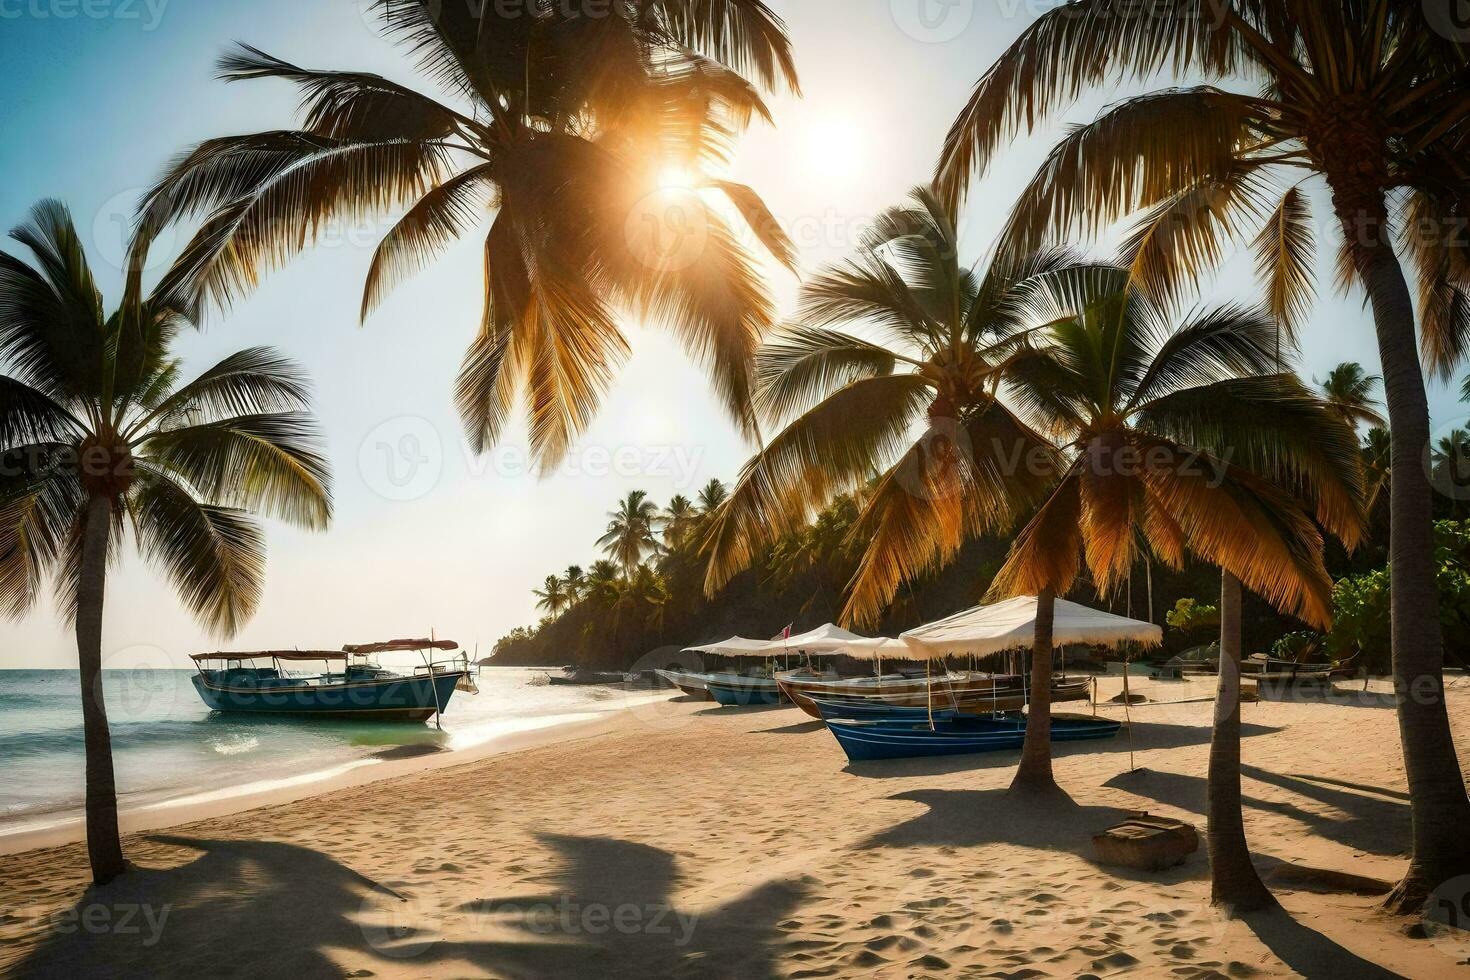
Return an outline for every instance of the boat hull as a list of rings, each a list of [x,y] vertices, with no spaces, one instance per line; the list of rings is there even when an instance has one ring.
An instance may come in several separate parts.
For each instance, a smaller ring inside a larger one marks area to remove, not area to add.
[[[1020,748],[1025,740],[1025,719],[957,717],[934,721],[932,728],[928,722],[907,720],[828,721],[827,725],[852,763],[902,758],[956,756]],[[1120,729],[1119,722],[1108,719],[1060,716],[1052,719],[1051,740],[1059,742],[1110,738]]]
[[[699,700],[712,700],[707,688],[707,675],[663,669],[655,669],[654,673],[686,695]]]
[[[464,670],[409,676],[394,676],[336,684],[300,684],[281,678],[285,683],[245,685],[225,683],[196,674],[191,680],[205,705],[216,711],[374,720],[423,721],[446,708],[459,682],[469,675]]]
[[[784,694],[805,712],[815,718],[824,719],[824,714],[815,701],[844,702],[860,705],[886,705],[901,707],[952,709],[967,714],[989,714],[1022,710],[1027,703],[1026,690],[1019,678],[972,675],[961,678],[895,679],[878,683],[874,679],[824,680],[801,678],[791,673],[775,675]],[[1089,678],[1069,681],[1053,681],[1052,703],[1087,700],[1092,689]]]
[[[782,700],[782,691],[775,681],[769,678],[741,677],[730,678],[711,676],[706,680],[706,689],[709,696],[723,706],[776,705]]]

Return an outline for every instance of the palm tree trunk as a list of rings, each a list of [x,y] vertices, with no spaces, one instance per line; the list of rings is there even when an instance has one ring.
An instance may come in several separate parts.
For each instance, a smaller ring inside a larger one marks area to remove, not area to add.
[[[1055,598],[1054,590],[1046,587],[1038,594],[1032,655],[1030,692],[1025,738],[1021,760],[1010,788],[1014,790],[1037,791],[1056,790],[1051,757],[1051,706],[1050,697]]]
[[[108,544],[111,519],[111,499],[99,494],[89,499],[83,531],[76,624],[85,752],[85,808],[89,859],[95,884],[105,884],[125,871],[119,836],[115,785],[110,735],[103,693],[101,670],[101,641]]]
[[[1391,246],[1382,193],[1354,198],[1334,185],[1334,200],[1354,250],[1354,261],[1373,308],[1392,443],[1390,517],[1391,628],[1393,665],[1400,732],[1412,809],[1412,851],[1410,867],[1385,904],[1401,913],[1419,912],[1433,888],[1452,877],[1470,873],[1470,839],[1463,830],[1470,825],[1470,806],[1450,730],[1444,698],[1442,642],[1433,551],[1432,495],[1423,460],[1429,441],[1429,417],[1423,375],[1418,359],[1413,304],[1402,267]]]
[[[1275,899],[1263,884],[1253,865],[1244,832],[1241,793],[1240,755],[1241,588],[1238,578],[1222,569],[1220,607],[1220,663],[1213,732],[1208,767],[1208,823],[1207,838],[1212,876],[1212,904],[1223,906],[1233,915],[1276,905]]]

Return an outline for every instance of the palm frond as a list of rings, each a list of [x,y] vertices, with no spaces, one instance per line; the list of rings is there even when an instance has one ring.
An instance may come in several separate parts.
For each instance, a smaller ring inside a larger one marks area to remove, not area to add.
[[[9,446],[0,456],[0,613],[15,619],[30,610],[47,576],[53,573],[60,562],[68,536],[86,502],[78,477],[73,447],[64,442]]]
[[[232,637],[255,612],[259,604],[264,581],[265,545],[260,526],[243,511],[201,503],[184,487],[156,471],[147,471],[128,499],[141,553],[165,571],[181,599],[202,625],[221,636]]]
[[[313,417],[300,411],[240,416],[146,433],[140,440],[134,453],[163,475],[187,485],[209,504],[257,511],[306,528],[325,528],[331,513],[329,464],[319,449],[320,438]]]
[[[801,94],[793,52],[784,21],[760,0],[659,0],[649,5],[673,41],[726,65],[743,75],[752,76],[770,91],[783,84],[794,96]]]
[[[1316,298],[1313,262],[1316,246],[1309,200],[1299,187],[1292,187],[1283,196],[1279,205],[1253,243],[1258,275],[1265,285],[1267,307],[1290,343],[1294,344],[1299,329],[1310,313]]]
[[[1053,588],[1060,596],[1069,590],[1081,568],[1082,540],[1081,522],[1082,516],[1079,471],[1074,463],[1044,504],[1015,537],[1006,561],[995,577],[987,594],[987,599],[996,600],[1018,595],[1034,595],[1047,588]]]
[[[1042,15],[1001,55],[981,79],[947,135],[935,182],[950,203],[961,201],[972,177],[984,175],[995,152],[1019,132],[1030,130],[1050,114],[1075,100],[1085,89],[1108,80],[1143,79],[1167,67],[1190,64],[1204,69],[1207,75],[1228,75],[1236,63],[1232,46],[1221,44],[1213,2],[1206,0],[1140,6],[1130,0],[1072,0]]]
[[[906,449],[908,430],[933,393],[926,380],[916,375],[900,374],[860,379],[835,392],[772,438],[742,469],[740,477],[710,524],[702,550],[710,556],[704,589],[712,595],[753,560],[759,547],[778,535],[799,529],[830,496],[881,472]]]
[[[765,249],[784,266],[794,272],[797,268],[798,257],[794,244],[758,193],[747,185],[721,180],[711,181],[711,186],[719,189],[737,210]]]
[[[433,142],[391,141],[339,144],[315,154],[270,177],[249,194],[220,209],[200,229],[155,289],[155,294],[185,309],[195,309],[206,297],[222,308],[257,285],[262,274],[280,267],[315,240],[327,221],[335,218],[355,220],[417,199],[442,179],[448,160],[444,148]]]
[[[862,378],[891,374],[898,360],[897,355],[883,347],[835,330],[794,324],[783,328],[763,344],[756,357],[756,407],[766,419],[778,423],[791,419],[842,387]]]
[[[155,421],[165,427],[201,421],[211,421],[232,415],[251,415],[303,410],[308,407],[310,396],[309,383],[304,373],[294,362],[268,347],[253,347],[230,355],[166,397],[140,422],[146,424]]]
[[[1208,86],[1183,89],[1168,89],[1132,98],[1108,109],[1093,122],[1073,128],[1055,147],[1018,199],[996,249],[1003,255],[1025,255],[1053,240],[1075,235],[1091,237],[1126,215],[1170,201],[1190,187],[1228,180],[1235,171],[1240,145],[1249,138],[1248,124],[1257,112],[1249,100]]]
[[[1129,405],[1135,405],[1179,389],[1211,384],[1232,378],[1273,373],[1276,362],[1274,350],[1275,323],[1264,310],[1234,305],[1226,305],[1199,312],[1167,337],[1154,354],[1146,372],[1130,396]]]
[[[360,317],[364,322],[395,287],[419,271],[475,223],[484,219],[495,192],[491,165],[484,164],[455,174],[423,195],[393,227],[376,248],[365,282]]]

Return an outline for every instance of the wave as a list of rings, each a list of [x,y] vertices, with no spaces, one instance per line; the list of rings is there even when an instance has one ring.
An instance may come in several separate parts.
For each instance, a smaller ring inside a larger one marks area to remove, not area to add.
[[[61,751],[80,750],[85,744],[83,725],[77,724],[64,727],[38,731],[0,733],[0,757],[15,759]],[[114,721],[109,726],[114,750],[185,741],[186,737],[197,740],[201,725],[196,721]]]

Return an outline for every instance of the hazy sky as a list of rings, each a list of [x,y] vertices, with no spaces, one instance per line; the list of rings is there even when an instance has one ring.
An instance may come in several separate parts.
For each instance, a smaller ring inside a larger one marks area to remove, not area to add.
[[[269,343],[299,360],[313,377],[334,467],[337,516],[329,532],[309,535],[272,524],[267,585],[261,611],[231,647],[316,647],[436,631],[485,653],[509,628],[536,620],[531,589],[549,572],[592,561],[608,508],[629,489],[644,488],[660,503],[678,492],[691,496],[709,477],[731,478],[749,452],[709,393],[706,381],[663,332],[628,325],[635,352],[597,422],[560,471],[540,479],[528,471],[520,429],[491,457],[472,458],[463,445],[451,398],[452,379],[480,315],[478,243],[473,235],[401,290],[362,328],[356,322],[363,274],[387,220],[342,232],[270,279],[256,295],[180,343],[189,374],[242,347]],[[0,223],[11,228],[40,197],[57,196],[70,204],[111,307],[117,298],[122,238],[140,191],[180,149],[207,137],[290,126],[296,98],[284,83],[218,83],[212,62],[231,40],[244,40],[298,64],[373,71],[414,83],[415,69],[362,12],[368,0],[0,0],[0,58],[8,88],[0,107]],[[774,100],[776,127],[754,129],[742,143],[733,176],[756,186],[797,242],[808,271],[849,253],[866,220],[929,176],[943,135],[977,76],[1048,2],[1033,0],[774,0],[793,37],[805,98]],[[200,631],[154,571],[129,555],[110,578],[104,640],[106,666],[187,665],[187,654],[220,645]],[[1304,339],[1304,374],[1320,376],[1337,361],[1355,359],[1378,370],[1371,326],[1358,298],[1323,301]],[[963,234],[975,258],[984,252],[1013,198],[1048,149],[1048,136],[1021,140],[971,198]],[[0,667],[67,666],[76,660],[72,639],[46,602],[21,623],[0,625]],[[1249,296],[1248,257],[1232,265],[1217,285],[1214,297]],[[1463,423],[1462,408],[1443,387],[1432,392],[1437,426]],[[795,277],[770,270],[783,310],[795,299]],[[1112,95],[1092,98],[1068,118],[1089,119]],[[182,243],[165,239],[158,258]]]

